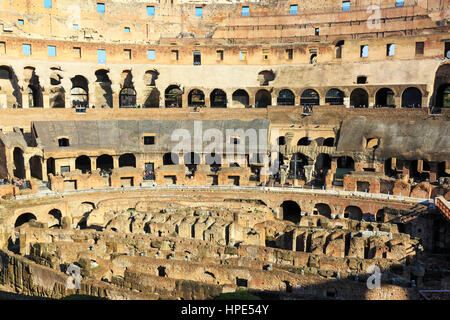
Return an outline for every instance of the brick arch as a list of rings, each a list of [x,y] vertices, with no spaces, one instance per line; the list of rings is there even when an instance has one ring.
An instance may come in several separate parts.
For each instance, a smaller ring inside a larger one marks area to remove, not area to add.
[[[70,217],[65,202],[60,203],[44,205],[39,206],[22,208],[15,210],[13,214],[6,220],[6,225],[11,225],[13,228],[16,221],[19,216],[25,213],[32,213],[36,217],[38,222],[47,223],[55,219],[49,213],[55,209],[61,211],[61,220],[65,217]]]

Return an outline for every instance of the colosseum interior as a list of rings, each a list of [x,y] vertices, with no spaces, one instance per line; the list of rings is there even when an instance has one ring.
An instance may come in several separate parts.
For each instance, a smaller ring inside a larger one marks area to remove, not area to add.
[[[290,300],[450,299],[450,2],[446,0],[330,0],[307,1],[287,0],[82,0],[1,0],[0,11],[0,297],[59,298],[78,295],[109,299],[184,300],[218,299],[240,293],[263,299]],[[373,275],[379,275],[378,287],[368,286]],[[190,141],[182,148],[177,147],[184,138]],[[222,148],[208,148],[213,140]]]

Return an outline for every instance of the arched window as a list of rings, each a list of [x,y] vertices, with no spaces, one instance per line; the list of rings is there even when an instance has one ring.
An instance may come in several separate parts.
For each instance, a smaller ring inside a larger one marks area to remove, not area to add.
[[[359,88],[355,88],[352,92],[350,96],[350,105],[356,108],[367,108],[368,106],[368,94],[366,90]]]
[[[301,211],[300,207],[297,202],[289,200],[290,201],[285,201],[281,204],[282,214],[283,220],[290,221],[294,223],[299,223],[300,221],[300,217]]]
[[[414,87],[410,87],[406,89],[405,89],[402,95],[402,107],[413,108],[418,107],[416,108],[420,108],[422,104],[422,94],[420,90]]]
[[[181,90],[178,86],[172,85],[166,89],[165,94],[165,107],[168,108],[181,108],[182,106],[182,92]]]
[[[205,104],[205,96],[202,90],[194,89],[190,91],[188,95],[188,106],[204,106]]]
[[[227,98],[226,94],[223,90],[219,89],[216,89],[212,91],[210,95],[210,99],[211,107],[214,108],[226,108],[227,106]]]
[[[376,94],[375,101],[376,106],[385,107],[395,107],[395,104],[394,93],[391,89],[387,88],[381,88],[383,89],[378,90]]]
[[[440,86],[437,91],[436,102],[436,107],[443,108],[450,108],[450,84],[444,84]]]
[[[71,95],[72,106],[76,106],[87,107],[89,103],[88,98],[88,81],[85,77],[78,75],[71,79],[72,84]]]
[[[287,105],[291,106],[295,105],[295,96],[293,92],[291,90],[287,89],[284,89],[279,92],[277,100],[277,105]]]
[[[91,171],[91,161],[89,157],[84,155],[77,157],[75,163],[75,168],[82,171],[82,173],[86,173],[90,171]]]
[[[338,89],[330,89],[326,94],[325,99],[325,103],[332,105],[343,105],[344,103],[344,101],[345,93]]]
[[[248,93],[245,90],[239,89],[232,93],[232,106],[235,107],[248,107],[249,105],[249,97]]]
[[[88,96],[87,91],[82,88],[78,87],[75,87],[71,89],[71,94],[72,106],[78,107],[76,106],[87,107],[88,105]]]
[[[129,153],[125,154],[124,154],[119,157],[119,167],[136,167],[136,158],[133,154]]]
[[[300,104],[303,105],[319,105],[320,101],[319,95],[316,90],[310,89],[306,89],[308,90],[303,91],[302,96],[301,94]]]
[[[31,221],[34,220],[36,221],[37,219],[35,215],[31,213],[23,213],[16,219],[14,227],[19,227],[26,223]]]
[[[120,108],[135,108],[136,106],[136,91],[132,88],[124,88],[120,91],[119,100],[119,104]]]
[[[258,108],[268,108],[266,107],[272,104],[271,99],[271,95],[267,90],[263,89],[261,89],[256,93],[255,100],[255,107]]]
[[[109,171],[113,169],[113,157],[109,155],[105,154],[100,156],[99,156],[96,161],[96,167],[102,171]]]

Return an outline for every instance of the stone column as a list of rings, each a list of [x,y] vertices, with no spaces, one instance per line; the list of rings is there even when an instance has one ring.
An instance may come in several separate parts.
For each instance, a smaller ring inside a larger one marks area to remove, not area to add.
[[[117,155],[113,155],[112,158],[113,156],[113,167],[114,169],[119,168],[119,157],[121,156]]]
[[[187,108],[188,106],[188,92],[186,92],[182,94],[182,108]]]
[[[22,91],[22,108],[28,108],[30,107],[29,104],[28,94],[25,89],[25,91]]]
[[[47,162],[43,157],[39,158],[41,159],[42,175],[42,180],[44,181],[48,181],[47,168]]]
[[[91,165],[91,172],[95,171],[97,169],[96,162],[97,157],[90,156],[92,157],[90,157]]]
[[[71,92],[72,86],[72,82],[68,76],[65,77],[61,79],[61,84],[63,88],[65,93],[64,92],[65,104],[65,108],[71,108],[72,106]]]
[[[322,106],[326,104],[325,99],[325,94],[321,94],[323,95],[320,95],[320,99],[319,104],[320,105]]]
[[[350,97],[344,97],[343,100],[344,106],[347,108],[351,107],[350,106]]]
[[[369,95],[368,98],[368,108],[373,108],[375,104],[375,96]]]
[[[24,155],[24,162],[25,178],[26,180],[30,180],[31,178],[30,162],[30,157],[28,157]]]
[[[401,96],[395,96],[394,99],[395,103],[395,107],[397,108],[401,108],[401,105],[402,101]]]
[[[255,106],[255,95],[251,93],[249,95],[249,105],[253,106],[254,109]]]

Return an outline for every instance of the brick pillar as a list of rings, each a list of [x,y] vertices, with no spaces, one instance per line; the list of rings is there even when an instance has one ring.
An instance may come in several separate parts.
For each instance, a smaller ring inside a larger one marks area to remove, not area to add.
[[[428,165],[430,165],[430,183],[436,182],[437,180],[437,164],[436,162],[432,162]]]

